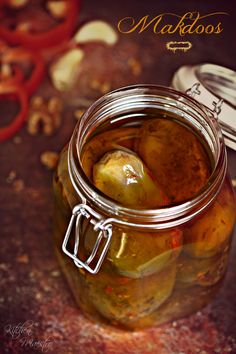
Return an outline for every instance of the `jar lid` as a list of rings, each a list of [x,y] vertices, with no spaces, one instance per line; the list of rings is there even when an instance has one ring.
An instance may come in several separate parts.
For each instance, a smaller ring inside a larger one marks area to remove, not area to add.
[[[224,136],[226,145],[235,150],[236,150],[236,72],[222,66],[206,63],[208,64],[204,64],[193,66],[181,66],[174,75],[172,82],[172,87],[179,91],[186,92],[194,88],[195,97],[194,98],[215,113],[216,117],[218,117],[222,132]]]

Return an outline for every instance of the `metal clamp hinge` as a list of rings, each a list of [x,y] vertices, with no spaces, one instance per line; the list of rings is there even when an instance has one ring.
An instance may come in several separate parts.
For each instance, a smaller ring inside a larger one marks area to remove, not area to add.
[[[90,273],[94,274],[98,272],[103,262],[109,247],[111,241],[112,233],[112,225],[105,219],[91,208],[85,204],[81,204],[74,207],[70,221],[66,232],[62,246],[63,252],[68,256],[73,259],[74,263],[78,268],[82,268],[86,269]],[[89,220],[90,223],[94,225],[93,229],[98,232],[98,236],[95,243],[92,251],[90,255],[85,262],[78,258],[79,243],[80,239],[81,226],[81,222],[82,216]],[[75,231],[74,252],[72,253],[68,250],[67,246],[74,226],[75,226]],[[97,262],[93,268],[89,266],[94,259],[98,253],[99,247],[103,239],[105,239],[105,243],[99,257]]]
[[[199,91],[200,83],[194,83],[191,88],[187,89],[185,92],[186,94],[192,98],[193,98],[197,95],[200,95],[201,93],[200,89]]]
[[[193,84],[192,87],[186,90],[185,93],[192,98],[195,98],[196,95],[200,96],[202,92],[201,91],[200,89],[201,85],[199,82],[197,82]],[[214,108],[210,111],[213,113],[215,119],[218,120],[218,117],[221,112],[224,101],[223,99],[219,98],[218,101],[213,101],[212,104]],[[208,106],[207,108],[210,110]]]
[[[218,119],[218,117],[221,112],[223,103],[224,103],[224,100],[222,99],[218,99],[218,101],[217,102],[213,101],[213,103],[212,103],[214,107],[213,112],[215,119]]]

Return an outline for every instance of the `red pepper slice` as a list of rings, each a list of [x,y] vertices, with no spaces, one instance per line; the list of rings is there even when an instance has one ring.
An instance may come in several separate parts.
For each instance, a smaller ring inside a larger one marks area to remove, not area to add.
[[[80,4],[80,0],[68,0],[68,6],[66,15],[64,20],[51,29],[43,32],[37,33],[19,29],[14,29],[8,28],[3,25],[0,25],[0,37],[4,39],[11,44],[21,44],[28,48],[32,48],[41,49],[50,47],[59,44],[61,41],[68,40],[70,37],[74,28]]]
[[[16,99],[18,100],[20,104],[20,108],[19,112],[11,122],[8,126],[0,127],[0,142],[6,140],[15,134],[21,127],[24,123],[26,119],[28,111],[28,96],[26,92],[22,86],[18,85],[12,85],[8,84],[8,85],[4,84],[6,85],[0,85],[0,95],[9,96],[10,99]]]
[[[44,76],[45,66],[44,61],[40,54],[36,52],[25,49],[21,47],[8,47],[4,44],[0,43],[0,50],[2,63],[7,63],[5,64],[13,65],[15,72],[15,81],[19,82],[21,76],[19,72],[20,71],[16,64],[20,63],[24,64],[25,63],[32,63],[33,65],[32,71],[28,79],[22,80],[23,84],[29,96],[35,91],[42,80]],[[11,82],[14,83],[14,77],[12,77]]]

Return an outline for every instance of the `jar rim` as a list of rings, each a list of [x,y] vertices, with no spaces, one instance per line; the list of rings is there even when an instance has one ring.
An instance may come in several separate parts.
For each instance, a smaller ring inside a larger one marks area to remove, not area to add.
[[[168,87],[157,85],[142,84],[122,87],[103,96],[93,103],[77,124],[70,142],[68,152],[68,165],[70,178],[73,186],[84,204],[92,204],[104,215],[108,216],[107,222],[111,222],[123,225],[137,227],[141,228],[158,229],[173,227],[181,224],[191,219],[198,214],[208,206],[216,196],[223,182],[226,171],[227,159],[223,139],[219,125],[209,109],[186,94]],[[206,129],[210,130],[214,139],[214,147],[217,152],[214,169],[206,184],[194,198],[176,205],[153,209],[136,209],[125,207],[95,190],[93,185],[85,174],[81,163],[80,156],[79,143],[81,145],[85,136],[85,125],[94,120],[94,118],[100,115],[104,112],[115,107],[119,109],[128,99],[130,104],[136,105],[141,96],[146,99],[157,100],[166,99],[169,105],[172,101],[179,106],[185,107],[192,115],[194,111],[205,123]]]

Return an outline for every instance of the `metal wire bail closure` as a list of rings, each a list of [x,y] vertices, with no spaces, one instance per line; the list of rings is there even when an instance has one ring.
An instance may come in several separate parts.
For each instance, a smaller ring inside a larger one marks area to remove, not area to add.
[[[185,92],[187,95],[193,98],[195,98],[196,95],[201,95],[201,89],[200,91],[201,85],[199,82],[195,82],[189,89],[188,88]],[[214,108],[213,107],[212,111],[214,115],[214,118],[217,120],[220,118],[218,117],[221,112],[224,101],[223,99],[219,98],[218,101],[213,101],[212,104]]]
[[[218,122],[221,128],[221,130],[224,136],[225,144],[236,151],[236,111],[235,107],[236,99],[236,72],[225,67],[213,64],[205,63],[206,64],[195,65],[191,66],[187,65],[180,67],[174,75],[172,81],[172,85],[174,89],[184,92],[189,96],[195,99],[208,108]]]
[[[112,227],[111,223],[108,223],[106,219],[103,219],[101,215],[97,213],[91,208],[84,204],[79,204],[73,208],[72,215],[66,232],[62,246],[63,252],[68,256],[73,259],[74,263],[78,268],[82,268],[86,269],[89,273],[96,274],[99,270],[103,262],[107,252],[108,251],[112,236]],[[94,225],[94,230],[98,232],[98,236],[91,253],[89,257],[84,262],[77,257],[79,247],[81,224],[82,216],[89,220],[90,223]],[[94,268],[92,268],[89,266],[94,259],[97,254],[100,245],[103,238],[106,240],[105,244],[102,249],[101,254]],[[73,255],[67,248],[67,245],[72,234],[73,225],[75,228],[75,232],[74,251]]]

